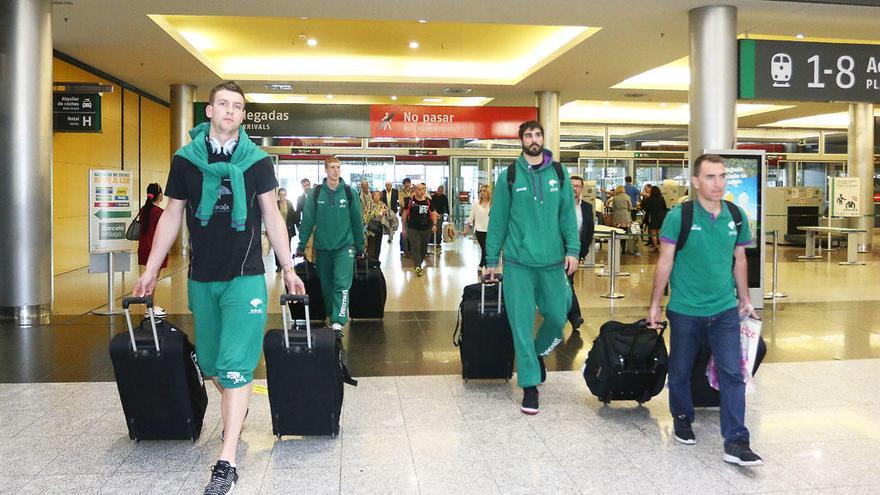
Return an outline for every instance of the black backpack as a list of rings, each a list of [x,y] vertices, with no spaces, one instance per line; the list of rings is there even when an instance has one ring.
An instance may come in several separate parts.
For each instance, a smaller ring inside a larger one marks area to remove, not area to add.
[[[694,210],[694,200],[685,201],[681,206],[681,222],[679,234],[676,244],[675,251],[675,257],[683,249],[686,243],[693,224]],[[743,217],[738,207],[733,203],[727,200],[723,200],[731,214],[737,230],[737,240],[740,237],[743,226]]]
[[[507,182],[509,194],[511,194],[512,190],[516,177],[516,161],[508,166],[507,171]],[[552,164],[556,172],[556,174],[561,184],[564,179],[564,174],[560,163],[553,161]]]

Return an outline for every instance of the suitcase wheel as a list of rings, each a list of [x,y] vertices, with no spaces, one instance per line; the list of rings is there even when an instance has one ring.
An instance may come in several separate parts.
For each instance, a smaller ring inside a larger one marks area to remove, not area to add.
[[[333,440],[334,439],[337,437],[337,432],[331,432],[330,436]]]
[[[276,437],[276,441],[281,441],[282,437],[282,435],[281,434],[277,434]]]

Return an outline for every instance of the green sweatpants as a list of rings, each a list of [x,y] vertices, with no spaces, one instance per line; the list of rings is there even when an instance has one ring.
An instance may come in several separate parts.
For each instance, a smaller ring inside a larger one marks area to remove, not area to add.
[[[251,382],[261,354],[263,336],[267,319],[266,309],[267,291],[264,275],[240,276],[228,281],[212,282],[200,282],[188,279],[188,306],[194,317],[195,327],[195,343],[197,359],[204,374],[209,377],[217,377],[223,388],[239,388]]]
[[[335,250],[316,250],[316,267],[322,288],[322,294],[330,325],[337,322],[344,326],[348,320],[349,291],[352,282],[354,267],[354,247],[348,247]]]
[[[540,381],[540,369],[537,356],[545,357],[563,340],[562,331],[571,302],[569,295],[571,290],[564,269],[560,267],[536,269],[507,263],[504,268],[503,279],[503,289],[505,301],[505,307],[512,332],[516,356],[518,385],[523,388],[538,385]],[[536,317],[536,306],[544,321],[535,335],[534,328]]]

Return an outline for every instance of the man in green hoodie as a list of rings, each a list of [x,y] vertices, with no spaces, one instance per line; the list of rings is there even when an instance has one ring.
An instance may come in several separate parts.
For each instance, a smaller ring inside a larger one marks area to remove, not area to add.
[[[487,274],[493,279],[501,251],[504,255],[504,294],[506,311],[513,335],[517,366],[517,383],[524,391],[521,411],[526,414],[537,414],[539,405],[537,385],[547,378],[543,360],[562,340],[562,329],[566,321],[571,299],[563,296],[571,291],[567,277],[577,269],[580,243],[573,200],[573,189],[564,167],[552,160],[552,153],[543,147],[544,139],[541,123],[528,121],[520,125],[519,132],[523,152],[512,166],[500,173],[495,187],[487,237]],[[544,319],[535,337],[533,331],[537,309]]]
[[[251,141],[241,126],[244,115],[244,92],[235,82],[224,82],[211,90],[206,114],[209,120],[189,131],[192,141],[176,152],[173,158],[165,192],[169,203],[157,226],[150,255],[144,272],[135,285],[133,296],[140,297],[151,294],[156,287],[158,270],[178,234],[182,217],[185,212],[190,242],[188,290],[189,307],[195,320],[196,352],[200,367],[221,393],[222,448],[205,494],[229,494],[237,481],[236,452],[252,389],[253,372],[260,360],[267,313],[267,291],[261,254],[261,224],[265,223],[267,234],[283,271],[285,285],[291,293],[304,294],[304,285],[294,272],[286,226],[277,206],[275,191],[277,184],[271,158]]]
[[[338,158],[332,157],[325,161],[325,171],[327,176],[320,185],[313,187],[306,198],[297,253],[298,257],[303,254],[310,236],[314,235],[315,261],[329,323],[341,338],[343,329],[348,319],[349,291],[352,281],[355,255],[363,256],[365,242],[360,200],[340,176],[341,164]]]

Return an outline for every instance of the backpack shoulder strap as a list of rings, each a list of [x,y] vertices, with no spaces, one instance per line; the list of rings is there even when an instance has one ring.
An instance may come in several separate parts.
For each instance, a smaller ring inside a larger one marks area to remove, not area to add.
[[[313,196],[313,202],[315,207],[317,207],[318,200],[318,196],[321,189],[321,184],[319,184],[314,187]]]
[[[561,163],[559,162],[554,161],[552,164],[556,172],[556,174],[560,183],[562,183],[564,179],[564,174]]]
[[[346,184],[344,187],[346,196],[349,203],[351,203],[353,198],[352,192],[350,186]]]
[[[516,161],[507,167],[507,182],[508,190],[509,194],[512,194],[512,190],[516,179]]]
[[[675,250],[676,257],[678,253],[685,245],[693,224],[694,210],[694,205],[693,200],[685,201],[681,206],[681,221],[680,228]]]

